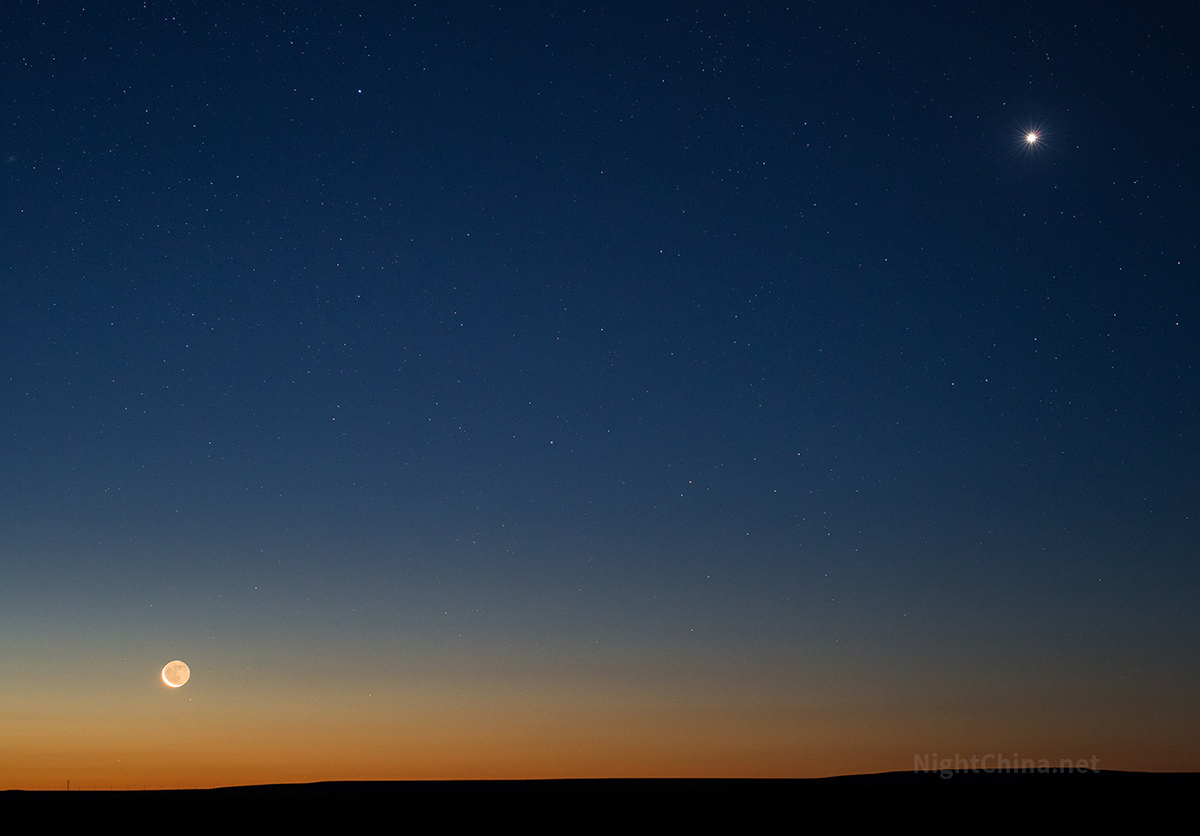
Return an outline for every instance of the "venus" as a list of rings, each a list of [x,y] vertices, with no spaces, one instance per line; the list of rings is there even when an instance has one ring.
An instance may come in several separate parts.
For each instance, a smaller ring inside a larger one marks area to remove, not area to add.
[[[190,678],[190,667],[182,661],[176,660],[166,664],[162,670],[161,676],[164,683],[171,688],[178,688],[183,686]]]
[[[1041,159],[1053,150],[1053,143],[1049,141],[1047,133],[1042,123],[1028,122],[1013,132],[1012,138],[1018,150],[1018,154],[1030,160]]]

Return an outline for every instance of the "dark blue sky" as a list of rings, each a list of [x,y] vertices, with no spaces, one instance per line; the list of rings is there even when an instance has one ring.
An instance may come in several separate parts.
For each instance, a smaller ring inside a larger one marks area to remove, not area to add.
[[[644,682],[644,659],[697,671],[783,712],[855,685],[880,736],[832,756],[803,728],[707,774],[804,774],[905,767],[914,747],[1042,748],[1047,757],[1098,755],[1114,768],[1194,768],[1198,728],[1179,701],[1197,685],[1198,487],[1197,90],[1192,13],[1056,4],[850,6],[819,3],[757,9],[638,4],[579,7],[388,4],[15,4],[0,14],[3,73],[0,352],[0,623],[11,637],[3,664],[77,664],[76,635],[92,636],[91,653],[193,659],[194,691],[246,654],[294,653],[330,694],[362,677],[334,661],[421,646],[429,655],[388,668],[397,683],[496,658],[585,673],[587,682]],[[497,754],[492,770],[454,760],[421,762],[437,776],[681,772],[640,755],[587,757],[540,760],[524,774]],[[1061,717],[995,694],[1013,682],[1090,707],[1091,732],[1055,738]],[[950,694],[962,723],[908,739],[905,691]],[[255,780],[320,772],[236,769],[207,751],[216,774]],[[420,773],[400,756],[364,769],[376,778]],[[717,744],[679,733],[680,764]],[[1141,744],[1133,730],[1146,714],[1165,718]],[[861,723],[832,710],[821,734]],[[1005,727],[987,699],[1030,721]],[[821,687],[787,678],[818,665]],[[722,740],[759,739],[733,723]],[[139,614],[170,606],[169,625]],[[753,656],[770,676],[737,668]],[[491,693],[471,677],[458,692]],[[355,713],[363,731],[385,721]]]

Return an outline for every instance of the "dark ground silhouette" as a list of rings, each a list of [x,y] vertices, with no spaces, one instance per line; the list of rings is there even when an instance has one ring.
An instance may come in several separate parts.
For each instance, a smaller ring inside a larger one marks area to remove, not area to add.
[[[516,824],[523,829],[574,827],[596,824],[646,827],[692,825],[755,827],[808,826],[864,827],[913,823],[932,832],[994,826],[1111,826],[1127,820],[1142,827],[1169,826],[1200,797],[1200,773],[1101,772],[1064,774],[956,772],[947,779],[936,773],[902,772],[814,779],[579,779],[575,780],[339,782],[251,786],[196,790],[119,791],[4,791],[0,801],[8,813],[22,807],[42,821],[169,819],[173,822],[208,822],[212,824],[354,822],[385,823],[390,827]]]

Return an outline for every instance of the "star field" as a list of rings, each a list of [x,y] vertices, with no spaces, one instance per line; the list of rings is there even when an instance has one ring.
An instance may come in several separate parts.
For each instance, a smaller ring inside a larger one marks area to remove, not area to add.
[[[630,776],[803,776],[908,769],[919,752],[1019,752],[1052,760],[1097,758],[1103,769],[1196,770],[1198,423],[1196,78],[1186,12],[1154,9],[1105,14],[1089,4],[859,9],[842,4],[727,10],[656,4],[508,8],[483,4],[213,5],[154,2],[126,7],[19,3],[0,12],[3,66],[0,304],[0,667],[0,786],[184,786],[341,779]],[[174,659],[191,667],[185,688],[165,688],[159,672]]]

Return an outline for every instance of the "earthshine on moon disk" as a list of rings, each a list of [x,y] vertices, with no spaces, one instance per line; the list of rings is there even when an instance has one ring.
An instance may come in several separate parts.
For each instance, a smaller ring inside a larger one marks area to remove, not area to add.
[[[190,667],[182,661],[176,660],[170,662],[163,667],[161,676],[164,683],[171,688],[178,688],[183,686],[190,678]]]

